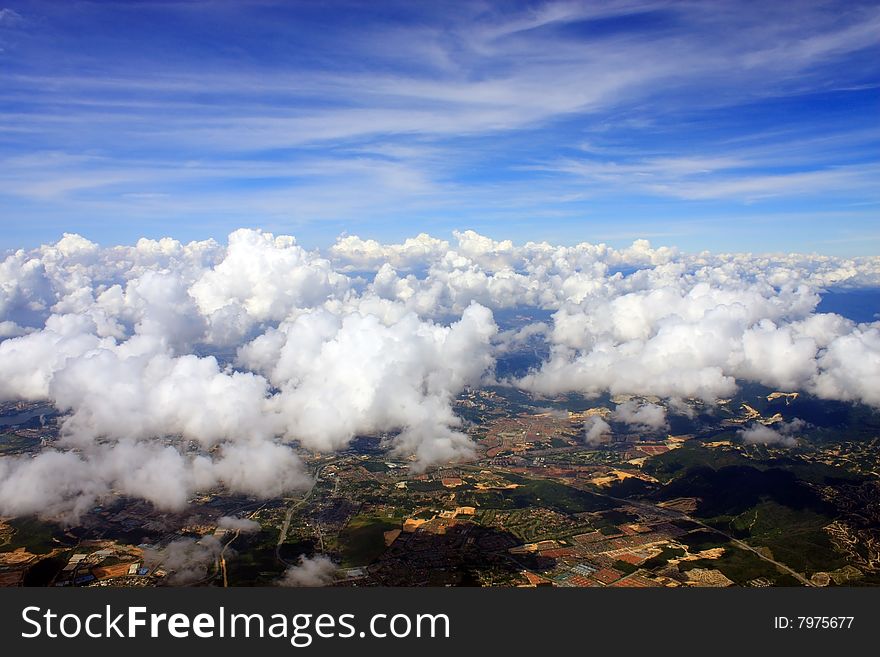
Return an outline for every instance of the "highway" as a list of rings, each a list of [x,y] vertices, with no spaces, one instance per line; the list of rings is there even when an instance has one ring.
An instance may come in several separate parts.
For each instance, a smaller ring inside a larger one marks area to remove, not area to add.
[[[765,555],[758,549],[733,536],[694,517],[684,512],[658,506],[651,503],[617,497],[591,489],[585,491],[621,504],[644,508],[652,512],[672,518],[690,521],[709,531],[719,534],[741,549],[749,551],[765,561],[772,564],[792,576],[805,586],[810,587],[816,586],[813,582],[787,565]]]
[[[608,499],[638,507],[650,509],[651,511],[679,519],[688,520],[712,532],[722,535],[735,545],[740,548],[751,552],[763,560],[776,566],[794,577],[805,586],[815,587],[814,583],[785,564],[768,557],[757,549],[723,531],[709,525],[698,519],[693,517],[686,513],[672,509],[661,507],[648,503],[620,498],[591,490],[589,492]]]
[[[323,469],[327,464],[323,464],[316,469],[312,485],[303,495],[299,500],[293,501],[286,511],[284,520],[281,527],[275,552],[277,561],[287,566],[299,565],[286,561],[280,554],[281,546],[286,539],[289,529],[293,513],[304,504],[311,496],[320,480],[320,475]]]

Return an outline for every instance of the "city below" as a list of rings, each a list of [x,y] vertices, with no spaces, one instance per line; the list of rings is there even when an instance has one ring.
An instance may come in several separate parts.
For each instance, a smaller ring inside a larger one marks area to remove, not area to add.
[[[454,403],[479,451],[474,461],[414,473],[410,460],[393,459],[383,446],[386,436],[360,437],[341,453],[302,453],[315,482],[305,493],[288,498],[258,500],[214,489],[191,500],[183,512],[159,512],[147,502],[121,497],[86,512],[75,526],[22,517],[0,522],[0,584],[7,586],[148,586],[177,585],[242,586],[283,584],[286,570],[301,571],[292,583],[346,586],[475,586],[676,587],[877,585],[880,581],[880,485],[878,481],[878,415],[867,407],[749,386],[733,399],[718,400],[714,406],[688,399],[669,411],[670,425],[661,429],[620,424],[611,409],[627,404],[661,405],[660,399],[623,396],[588,399],[575,394],[543,399],[506,387],[467,389]],[[7,403],[3,408],[2,454],[11,456],[42,448],[56,439],[57,415],[43,404]],[[796,416],[800,430],[783,446],[748,441],[743,426],[783,432]],[[598,417],[615,430],[585,444],[583,426]]]

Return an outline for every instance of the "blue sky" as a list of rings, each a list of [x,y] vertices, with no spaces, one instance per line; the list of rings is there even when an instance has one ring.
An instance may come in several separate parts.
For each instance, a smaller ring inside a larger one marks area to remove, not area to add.
[[[242,225],[293,234],[306,246],[327,246],[342,232],[388,241],[426,231],[441,237],[467,227],[500,239],[626,244],[640,237],[690,250],[796,251],[865,256],[880,253],[880,5],[875,2],[417,2],[19,2],[0,2],[0,248],[30,247],[74,231],[102,244],[131,243],[140,237],[219,238]]]

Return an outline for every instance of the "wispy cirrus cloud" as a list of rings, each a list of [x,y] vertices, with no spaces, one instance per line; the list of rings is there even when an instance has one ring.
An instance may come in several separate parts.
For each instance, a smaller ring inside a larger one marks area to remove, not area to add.
[[[165,212],[176,229],[199,223],[218,197],[237,222],[311,222],[324,237],[361,213],[387,221],[468,222],[502,219],[527,225],[531,216],[606,217],[638,223],[637,212],[690,214],[692,201],[717,201],[716,217],[766,199],[822,197],[828,209],[842,193],[869,201],[876,157],[855,142],[829,161],[820,145],[805,149],[793,166],[768,171],[763,157],[731,152],[728,142],[764,133],[788,132],[768,143],[782,149],[811,135],[845,139],[869,127],[877,74],[875,33],[880,14],[873,3],[789,3],[742,10],[739,3],[659,2],[546,2],[517,8],[504,3],[458,3],[453,11],[406,3],[384,5],[381,11],[347,4],[336,7],[278,4],[81,4],[39,10],[28,2],[12,3],[0,37],[7,44],[0,73],[0,156],[8,166],[0,182],[0,202],[10,212],[37,220],[66,211],[69,222],[105,222],[127,207],[134,213]],[[675,208],[640,200],[639,208],[596,189],[600,185],[679,203]],[[587,140],[608,151],[605,158],[584,157],[576,146]]]

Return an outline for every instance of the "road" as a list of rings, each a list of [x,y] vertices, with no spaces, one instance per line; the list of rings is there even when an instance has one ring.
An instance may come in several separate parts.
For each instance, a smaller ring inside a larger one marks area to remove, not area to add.
[[[805,586],[816,587],[814,583],[787,565],[768,557],[756,548],[715,527],[708,525],[702,521],[683,512],[672,509],[661,507],[648,503],[619,498],[595,491],[588,491],[595,494],[618,502],[649,509],[654,512],[676,518],[690,521],[708,530],[721,535],[740,548],[751,552],[763,560],[776,566],[794,577]]]
[[[673,518],[689,521],[698,525],[705,529],[721,535],[728,539],[731,543],[744,550],[751,552],[763,560],[772,564],[792,576],[805,586],[810,587],[816,587],[814,583],[787,565],[767,556],[756,548],[715,527],[709,525],[698,519],[691,516],[687,513],[668,508],[660,507],[650,503],[630,499],[620,498],[590,489],[588,492],[622,504],[626,504],[647,509],[653,512]]]
[[[292,566],[297,564],[289,562],[282,557],[280,552],[281,546],[286,539],[289,529],[293,513],[304,504],[310,498],[319,482],[321,472],[329,463],[319,466],[315,473],[312,486],[303,495],[299,500],[293,501],[286,511],[284,520],[281,527],[275,552],[277,561],[287,566]]]

